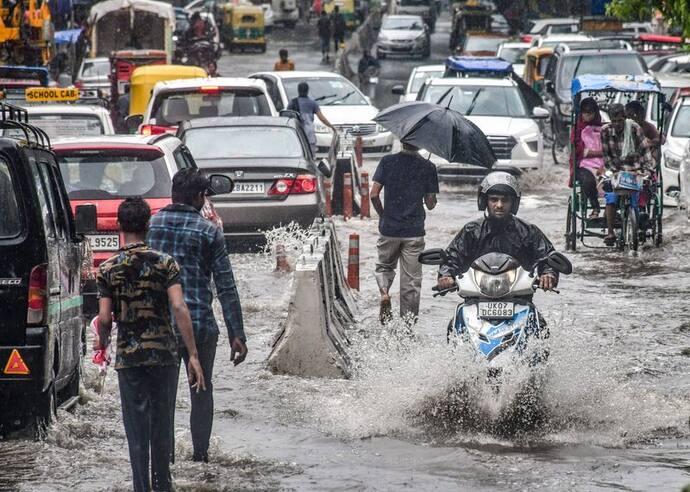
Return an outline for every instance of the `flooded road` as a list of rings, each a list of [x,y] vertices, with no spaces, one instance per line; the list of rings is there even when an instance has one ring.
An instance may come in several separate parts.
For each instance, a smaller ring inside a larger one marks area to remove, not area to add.
[[[351,231],[361,235],[361,291],[358,295],[360,325],[351,335],[355,374],[351,380],[322,380],[273,375],[264,368],[273,338],[286,315],[292,275],[273,273],[275,262],[270,255],[244,254],[231,256],[242,300],[250,353],[245,364],[232,367],[228,339],[221,332],[214,379],[216,409],[209,465],[191,462],[188,389],[182,383],[178,391],[176,457],[173,474],[177,490],[201,491],[256,490],[678,490],[690,482],[690,324],[688,296],[690,292],[690,225],[681,213],[665,209],[665,244],[660,249],[644,248],[636,257],[609,250],[582,250],[569,255],[575,271],[560,282],[561,295],[537,293],[534,298],[550,326],[550,357],[542,387],[543,424],[528,430],[506,423],[506,413],[527,375],[510,373],[497,393],[480,382],[481,367],[471,364],[464,353],[446,344],[446,326],[458,297],[432,298],[435,269],[425,266],[420,320],[412,334],[395,322],[383,329],[378,323],[378,298],[374,276],[376,219],[337,222],[342,247]],[[82,402],[72,413],[64,412],[42,441],[16,435],[0,442],[0,490],[41,491],[130,490],[131,478],[115,373],[109,371],[103,395],[95,393],[96,368],[87,360]],[[567,196],[565,170],[549,166],[522,179],[525,191],[519,212],[522,218],[539,226],[562,252]],[[442,187],[438,207],[428,214],[426,247],[445,247],[464,223],[477,217],[475,187]],[[240,55],[223,58],[225,66],[237,71],[262,70],[273,56],[240,59]],[[387,63],[384,69],[398,78],[416,62]],[[463,385],[471,389],[461,399],[453,389]],[[373,172],[375,160],[364,163]]]

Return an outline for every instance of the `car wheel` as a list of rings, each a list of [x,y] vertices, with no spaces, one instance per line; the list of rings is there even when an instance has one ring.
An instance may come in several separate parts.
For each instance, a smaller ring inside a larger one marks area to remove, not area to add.
[[[51,424],[57,417],[57,398],[54,378],[48,389],[39,395],[35,404],[35,412],[34,419],[35,431],[38,436],[44,435]]]

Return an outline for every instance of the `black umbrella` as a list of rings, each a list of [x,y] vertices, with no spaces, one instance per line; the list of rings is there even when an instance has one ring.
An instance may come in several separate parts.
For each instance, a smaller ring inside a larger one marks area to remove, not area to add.
[[[491,168],[496,159],[488,140],[482,131],[472,122],[456,111],[442,106],[424,102],[417,101],[398,104],[383,110],[373,119],[394,134],[403,142],[419,147],[443,158],[450,162],[457,162],[475,165],[487,168]]]

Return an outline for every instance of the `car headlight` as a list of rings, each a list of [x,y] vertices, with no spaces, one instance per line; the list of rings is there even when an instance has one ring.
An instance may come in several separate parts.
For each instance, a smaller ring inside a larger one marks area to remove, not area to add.
[[[426,37],[424,33],[422,33],[415,38],[415,42],[418,43],[423,43],[426,39]]]
[[[330,133],[330,130],[326,125],[319,121],[314,121],[314,129],[315,133],[319,133],[323,134],[326,133]]]
[[[380,133],[386,131],[384,127],[382,125],[378,124],[376,124],[376,133]]]
[[[665,167],[674,170],[679,170],[682,158],[677,155],[667,151],[664,155],[664,163]]]
[[[565,116],[570,116],[571,114],[571,109],[572,107],[570,103],[563,103],[558,105],[560,113]]]
[[[481,293],[486,296],[492,298],[498,298],[506,295],[509,291],[516,277],[516,268],[497,275],[493,275],[487,274],[478,270],[474,270],[474,279]]]
[[[378,38],[378,42],[382,43],[386,43],[390,41],[389,40],[384,34],[379,34]]]

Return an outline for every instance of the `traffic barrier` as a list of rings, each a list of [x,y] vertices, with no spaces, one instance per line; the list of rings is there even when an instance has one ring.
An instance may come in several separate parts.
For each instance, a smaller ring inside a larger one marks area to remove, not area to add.
[[[332,206],[331,183],[330,179],[324,182],[325,192],[325,213],[327,217],[331,217],[333,215]]]
[[[343,179],[343,216],[344,220],[348,220],[352,218],[352,212],[353,214],[352,205],[353,198],[352,179],[352,173],[345,173]]]
[[[289,263],[284,244],[277,244],[275,248],[276,261],[276,265],[275,272],[291,272],[291,267]]]
[[[363,140],[361,136],[357,136],[355,139],[354,148],[356,162],[358,167],[362,167],[363,163]]]
[[[356,307],[350,288],[345,281],[340,254],[340,248],[333,223],[330,219],[316,219],[303,246],[303,253],[296,261],[287,318],[275,338],[267,363],[271,372],[306,377],[350,377],[351,361],[347,351],[350,344],[348,332],[355,324]]]
[[[349,235],[348,262],[348,271],[347,280],[350,288],[359,291],[359,235],[355,233]]]
[[[360,216],[362,219],[366,218],[370,218],[370,204],[369,181],[369,173],[365,171],[361,173],[361,183],[360,196],[361,200],[360,209],[361,213]]]

